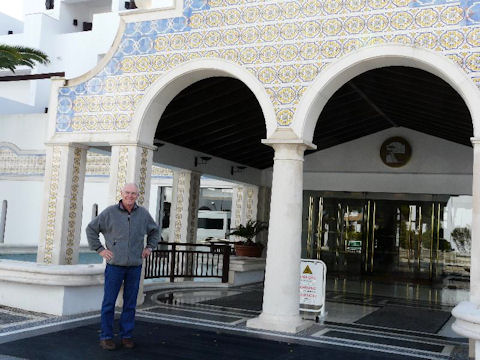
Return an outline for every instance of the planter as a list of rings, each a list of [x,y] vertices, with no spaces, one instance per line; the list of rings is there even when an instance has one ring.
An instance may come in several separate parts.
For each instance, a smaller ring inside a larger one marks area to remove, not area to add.
[[[234,247],[236,256],[258,257],[261,257],[262,253],[263,247],[259,246],[243,245],[239,244],[235,244]]]

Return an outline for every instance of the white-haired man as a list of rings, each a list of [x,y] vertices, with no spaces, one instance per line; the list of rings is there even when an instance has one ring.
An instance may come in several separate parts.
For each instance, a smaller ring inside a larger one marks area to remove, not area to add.
[[[146,209],[136,204],[139,192],[137,185],[132,183],[125,185],[121,192],[122,199],[115,205],[109,206],[88,224],[86,231],[90,248],[95,251],[106,260],[104,295],[101,312],[101,322],[100,345],[103,349],[114,350],[116,345],[113,339],[113,330],[115,303],[122,284],[124,285],[123,302],[123,308],[119,323],[121,343],[124,348],[133,348],[135,345],[132,339],[132,334],[134,327],[135,311],[142,266],[142,259],[149,256],[151,252],[157,245],[159,237],[159,228]],[[104,246],[99,239],[99,233],[103,234],[105,241]],[[147,234],[147,245],[144,247],[144,238]]]

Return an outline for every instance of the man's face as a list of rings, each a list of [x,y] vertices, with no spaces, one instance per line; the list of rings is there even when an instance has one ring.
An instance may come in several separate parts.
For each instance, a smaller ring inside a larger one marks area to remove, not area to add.
[[[135,186],[131,185],[127,185],[121,192],[123,205],[129,207],[133,207],[134,204],[138,197],[138,190]]]

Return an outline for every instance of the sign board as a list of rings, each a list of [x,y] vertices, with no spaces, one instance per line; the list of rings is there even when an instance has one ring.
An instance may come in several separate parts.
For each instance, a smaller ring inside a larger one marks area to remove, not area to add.
[[[301,259],[300,268],[300,311],[321,313],[321,317],[325,315],[325,297],[326,275],[326,266],[324,262],[320,260]]]

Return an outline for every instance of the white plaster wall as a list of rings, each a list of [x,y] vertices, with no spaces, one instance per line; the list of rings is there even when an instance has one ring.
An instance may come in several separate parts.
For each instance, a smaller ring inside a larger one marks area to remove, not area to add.
[[[419,193],[458,194],[471,194],[473,157],[472,148],[444,140],[405,128],[392,128],[353,141],[317,152],[305,157],[304,189],[313,190],[352,191],[392,192]],[[412,146],[412,157],[406,165],[400,168],[392,168],[384,165],[380,157],[380,147],[385,140],[393,136],[403,136]]]
[[[43,198],[43,181],[39,180],[25,181],[16,181],[2,180],[0,183],[0,201],[7,200],[8,204],[7,218],[5,232],[5,244],[15,246],[32,246],[37,245],[39,236],[41,207]]]
[[[120,19],[116,13],[103,13],[93,15],[93,26],[92,31],[84,32],[75,32],[56,35],[57,45],[54,50],[56,60],[65,73],[65,77],[69,79],[82,75],[96,66],[100,57],[108,51],[116,35]],[[80,22],[78,27],[83,26]]]
[[[31,92],[32,84],[33,81],[20,81],[16,82],[0,82],[0,98],[3,98],[22,103],[29,104],[33,99]],[[3,114],[10,110],[8,109],[2,109]]]
[[[108,51],[112,44],[118,29],[119,17],[117,13],[108,13],[111,9],[111,1],[107,0],[69,3],[56,1],[54,10],[46,11],[44,1],[28,0],[25,3],[26,14],[24,23],[18,24],[18,20],[0,14],[0,43],[29,46],[40,49],[49,55],[50,62],[47,66],[41,65],[36,66],[30,73],[65,72],[67,78],[77,77],[92,69],[97,63],[100,57]],[[44,108],[48,106],[50,83],[49,79],[33,82],[17,81],[0,85],[0,98],[15,100],[11,102],[1,102],[2,106],[0,113],[23,113],[42,112]],[[20,34],[7,35],[8,28],[4,33],[1,29],[11,26],[23,30]],[[82,32],[82,21],[93,21],[93,31]],[[13,75],[8,71],[1,71],[0,76]],[[78,19],[78,26],[73,26],[73,18]]]
[[[22,150],[41,150],[44,152],[47,133],[48,114],[16,114],[14,115],[6,115],[0,116],[0,142],[10,142],[14,144]]]
[[[2,13],[0,13],[0,34],[3,35],[8,34],[9,29],[10,30],[14,32],[12,33],[15,34],[23,32],[23,22],[17,19]]]
[[[88,224],[92,218],[92,207],[94,203],[98,204],[98,213],[99,213],[112,204],[108,202],[108,195],[109,185],[108,180],[101,182],[91,182],[88,177],[84,185],[84,194],[83,207],[82,218],[81,237],[80,246],[88,246],[85,230]]]

